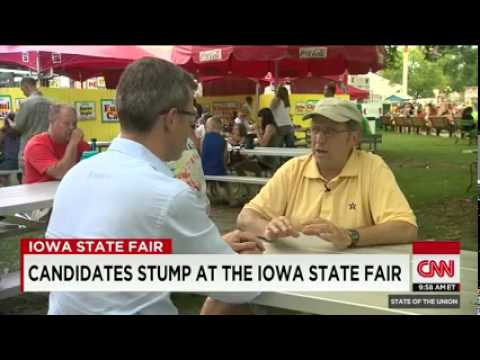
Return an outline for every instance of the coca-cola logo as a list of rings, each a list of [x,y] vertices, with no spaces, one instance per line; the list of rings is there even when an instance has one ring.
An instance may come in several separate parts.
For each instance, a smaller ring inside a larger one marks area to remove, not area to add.
[[[325,47],[303,47],[299,49],[299,55],[300,59],[313,58],[323,59],[327,57],[327,48]]]
[[[213,49],[215,50],[201,51],[199,54],[199,61],[201,62],[220,61],[222,57],[221,49]]]

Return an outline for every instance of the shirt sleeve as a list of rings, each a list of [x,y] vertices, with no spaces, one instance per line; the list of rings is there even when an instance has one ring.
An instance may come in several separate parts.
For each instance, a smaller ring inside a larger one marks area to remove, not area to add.
[[[289,172],[293,172],[292,166],[295,160],[291,160],[278,169],[270,180],[265,184],[261,190],[244,208],[254,210],[267,220],[270,220],[276,217],[285,215],[287,204],[287,196],[288,192],[287,189],[291,189],[293,184],[290,184],[291,177],[287,175]]]
[[[24,132],[27,126],[28,112],[29,114],[30,108],[30,102],[26,101],[18,112],[15,118],[15,129],[17,129],[20,133]]]
[[[41,144],[36,144],[28,148],[28,152],[24,154],[25,161],[29,163],[36,171],[42,175],[46,174],[47,170],[51,167],[57,164],[59,160],[52,151],[48,147]]]
[[[416,218],[407,200],[397,183],[393,173],[386,163],[382,161],[382,163],[375,167],[372,178],[370,192],[371,195],[369,201],[373,220],[375,224],[380,224],[392,221],[402,221],[407,222],[417,227]]]
[[[206,208],[208,205],[197,192],[188,189],[181,192],[173,199],[166,213],[165,226],[167,236],[171,236],[172,242],[173,252],[179,254],[236,254],[226,242],[222,238],[217,227],[208,216]],[[218,292],[212,293],[202,293],[224,302],[231,303],[244,303],[249,302],[260,294],[257,292],[246,292],[240,293],[228,292],[222,293]]]

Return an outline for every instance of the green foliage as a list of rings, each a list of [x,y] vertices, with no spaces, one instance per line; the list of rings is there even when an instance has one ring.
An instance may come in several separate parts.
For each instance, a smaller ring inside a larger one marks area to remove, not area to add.
[[[433,89],[438,89],[443,92],[460,91],[464,91],[466,86],[474,86],[478,85],[478,46],[440,46],[427,45],[421,46],[410,47],[409,58],[409,94],[415,97],[433,97]],[[393,83],[402,83],[403,56],[402,51],[396,46],[387,46],[386,50],[387,56],[386,67],[381,74]]]

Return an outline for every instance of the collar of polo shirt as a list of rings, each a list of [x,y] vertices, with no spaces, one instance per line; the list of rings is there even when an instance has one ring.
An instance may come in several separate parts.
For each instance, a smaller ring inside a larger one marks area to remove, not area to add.
[[[358,176],[360,169],[359,170],[358,154],[358,150],[353,150],[348,159],[344,167],[340,173],[336,178],[345,177],[354,177]],[[310,158],[307,165],[304,173],[304,177],[308,178],[325,180],[318,170],[316,162],[314,156],[310,154]]]

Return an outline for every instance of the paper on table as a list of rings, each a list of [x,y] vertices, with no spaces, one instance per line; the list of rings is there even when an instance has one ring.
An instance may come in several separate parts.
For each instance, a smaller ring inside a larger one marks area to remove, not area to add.
[[[304,253],[338,253],[338,251],[331,243],[316,236],[310,236],[301,234],[298,238],[291,237],[283,238],[270,242],[264,242],[265,250],[264,254],[284,254],[295,253],[299,254]]]

